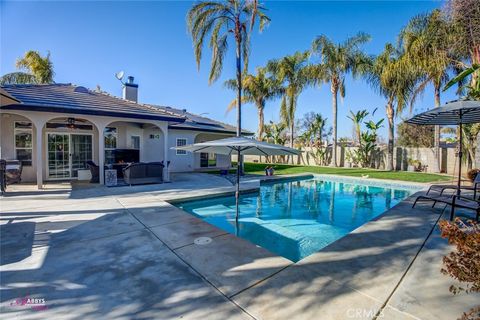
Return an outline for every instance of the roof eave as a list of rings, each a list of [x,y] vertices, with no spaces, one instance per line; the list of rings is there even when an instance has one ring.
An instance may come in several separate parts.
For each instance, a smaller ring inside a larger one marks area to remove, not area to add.
[[[173,116],[166,116],[142,114],[134,113],[118,112],[114,112],[99,110],[92,110],[73,108],[54,106],[43,106],[27,104],[13,104],[11,105],[1,106],[0,108],[3,110],[12,110],[35,111],[43,112],[64,113],[86,115],[109,116],[113,117],[137,119],[152,120],[168,121],[181,123],[186,122],[184,118]]]
[[[236,134],[236,131],[225,130],[219,129],[213,129],[199,128],[183,127],[174,125],[168,127],[169,129],[176,130],[196,131],[205,132],[219,133],[230,134]],[[242,135],[252,136],[255,134],[253,133],[248,131],[244,131],[243,130]]]

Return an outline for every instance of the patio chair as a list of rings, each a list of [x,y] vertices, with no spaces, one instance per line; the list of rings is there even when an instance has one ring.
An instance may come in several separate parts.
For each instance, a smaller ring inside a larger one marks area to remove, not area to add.
[[[86,164],[91,173],[91,178],[90,183],[99,183],[99,167],[92,161],[87,161]]]
[[[6,185],[15,184],[15,183],[19,183],[21,182],[21,178],[23,167],[23,165],[21,161],[17,160],[6,160],[5,167],[5,171]]]
[[[479,220],[480,212],[480,202],[476,199],[468,198],[463,196],[453,195],[446,196],[444,195],[430,196],[427,195],[423,196],[418,196],[412,206],[413,209],[418,201],[433,201],[432,209],[437,203],[443,203],[451,206],[450,220],[453,220],[455,213],[455,208],[459,208],[472,210],[476,212],[476,220]]]
[[[464,190],[473,191],[473,199],[477,199],[477,191],[480,190],[480,174],[477,174],[473,182],[472,186],[460,186],[460,191]],[[429,195],[430,191],[435,191],[439,192],[439,195],[443,195],[444,190],[457,190],[459,186],[455,185],[433,185],[431,186],[430,186],[426,194],[427,195]]]
[[[6,162],[4,159],[0,159],[0,191],[2,195],[5,191],[6,187]]]

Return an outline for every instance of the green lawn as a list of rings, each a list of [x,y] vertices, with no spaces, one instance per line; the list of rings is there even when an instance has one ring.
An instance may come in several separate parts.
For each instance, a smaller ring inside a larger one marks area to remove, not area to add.
[[[350,168],[334,168],[328,167],[306,166],[279,164],[274,164],[275,174],[279,175],[288,174],[308,173],[325,174],[332,174],[339,175],[360,177],[363,175],[367,175],[371,178],[396,180],[416,182],[424,183],[429,182],[440,182],[442,181],[447,182],[452,181],[452,177],[448,176],[435,174],[400,171],[385,171],[372,169]],[[264,170],[267,165],[259,163],[245,163],[245,172],[251,174],[264,174]]]

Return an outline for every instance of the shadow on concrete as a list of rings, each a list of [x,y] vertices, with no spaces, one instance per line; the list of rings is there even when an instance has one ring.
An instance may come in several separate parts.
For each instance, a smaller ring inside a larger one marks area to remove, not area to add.
[[[36,263],[35,267],[23,270],[13,265],[1,272],[1,299],[3,315],[44,319],[66,317],[73,319],[102,318],[223,319],[248,316],[209,284],[186,263],[124,209],[104,210],[104,215],[93,220],[22,222],[5,225],[5,236],[28,254],[22,254],[21,259],[15,257],[15,252],[5,252],[5,265],[27,258]],[[411,202],[407,201],[393,208],[390,214],[368,224],[309,257],[280,271],[278,267],[270,264],[256,265],[258,257],[232,242],[231,246],[197,257],[194,264],[215,265],[216,273],[231,279],[225,285],[242,283],[253,274],[269,274],[232,298],[250,313],[261,318],[276,319],[340,318],[345,318],[346,308],[379,308],[392,292],[434,225],[441,209],[432,209],[427,205],[411,210]],[[39,312],[10,306],[10,302],[27,294],[33,297],[45,299],[49,309]],[[32,250],[36,240],[31,237],[37,229],[49,233],[40,250]],[[102,210],[92,210],[74,212],[80,216],[92,213],[102,214]],[[240,255],[243,268],[233,264]],[[156,208],[145,206],[147,210]]]
[[[17,223],[9,223],[0,225],[0,265],[8,264],[20,261],[30,256],[32,252],[33,243],[35,228],[35,222],[19,222]]]

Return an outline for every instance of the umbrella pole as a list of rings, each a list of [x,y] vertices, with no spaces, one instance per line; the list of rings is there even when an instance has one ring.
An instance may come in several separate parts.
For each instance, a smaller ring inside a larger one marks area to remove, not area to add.
[[[461,190],[460,191],[461,182],[461,178],[462,160],[462,155],[463,157],[462,148],[462,124],[460,121],[459,128],[459,151],[458,155],[459,159],[459,169],[458,173],[457,192],[457,196],[460,196]]]
[[[236,190],[235,194],[236,200],[236,222],[238,222],[239,214],[239,202],[240,184],[240,149],[238,149],[237,164],[237,169],[236,186]]]

